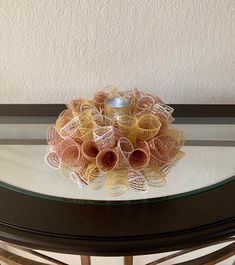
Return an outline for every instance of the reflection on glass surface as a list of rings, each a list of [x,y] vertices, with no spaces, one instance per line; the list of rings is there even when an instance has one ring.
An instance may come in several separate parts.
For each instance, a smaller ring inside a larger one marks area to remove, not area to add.
[[[235,123],[225,124],[174,124],[177,127],[185,131],[186,139],[186,145],[182,148],[186,155],[170,172],[167,177],[167,182],[165,186],[157,188],[150,188],[147,193],[143,193],[130,191],[118,197],[111,197],[106,194],[104,189],[99,190],[81,189],[69,179],[62,176],[59,171],[49,168],[44,161],[44,156],[46,152],[45,132],[48,125],[46,120],[40,120],[40,124],[34,123],[21,123],[16,119],[8,125],[6,121],[0,124],[0,164],[1,170],[0,177],[1,185],[6,186],[6,183],[12,185],[11,188],[21,192],[33,191],[41,194],[33,194],[36,196],[41,196],[48,195],[62,198],[51,198],[58,199],[67,198],[91,200],[128,200],[132,201],[141,199],[160,198],[167,196],[173,196],[163,199],[170,199],[176,197],[173,195],[184,196],[188,196],[191,194],[180,194],[187,192],[202,192],[201,188],[212,189],[211,185],[217,183],[219,187],[224,180],[232,181],[235,174]],[[27,191],[18,190],[18,188],[23,189]]]

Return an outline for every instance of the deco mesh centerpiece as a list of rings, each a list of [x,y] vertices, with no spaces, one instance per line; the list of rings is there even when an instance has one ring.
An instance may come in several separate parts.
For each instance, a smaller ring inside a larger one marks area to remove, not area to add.
[[[92,99],[79,98],[71,101],[67,104],[67,108],[60,114],[55,124],[50,126],[47,131],[48,152],[45,157],[46,163],[56,169],[60,169],[61,173],[68,177],[76,183],[82,188],[87,186],[96,189],[104,188],[110,196],[117,196],[129,190],[144,192],[148,191],[149,186],[158,187],[164,185],[166,176],[169,171],[180,159],[184,154],[180,149],[184,142],[183,133],[170,125],[174,120],[172,116],[173,109],[165,104],[159,97],[142,92],[137,89],[123,92],[112,86],[109,86],[96,93]]]

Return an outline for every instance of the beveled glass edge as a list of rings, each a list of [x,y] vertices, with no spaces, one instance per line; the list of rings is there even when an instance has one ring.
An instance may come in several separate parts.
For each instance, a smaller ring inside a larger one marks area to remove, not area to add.
[[[47,200],[67,203],[90,204],[103,206],[108,205],[118,205],[120,206],[125,205],[144,204],[155,203],[159,203],[169,201],[186,198],[198,195],[217,189],[221,188],[224,186],[235,182],[235,175],[232,176],[221,181],[210,185],[205,187],[199,188],[194,190],[176,194],[165,196],[153,198],[140,199],[132,200],[109,200],[111,201],[103,200],[76,199],[63,197],[44,194],[24,189],[7,183],[0,180],[0,187],[17,192],[25,195],[43,199]]]

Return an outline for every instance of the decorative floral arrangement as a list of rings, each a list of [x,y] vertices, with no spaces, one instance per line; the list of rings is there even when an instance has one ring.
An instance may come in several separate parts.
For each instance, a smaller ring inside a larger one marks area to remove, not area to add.
[[[88,186],[94,189],[105,188],[108,194],[112,196],[117,196],[125,192],[129,189],[137,191],[146,192],[150,186],[158,187],[164,185],[166,176],[169,171],[184,154],[180,149],[184,142],[183,133],[170,125],[174,120],[172,116],[173,109],[165,104],[159,97],[135,89],[123,92],[112,86],[110,86],[94,94],[93,100],[88,100],[83,98],[79,98],[71,101],[67,104],[67,108],[59,116],[55,124],[50,126],[47,131],[48,152],[45,157],[46,163],[56,169],[60,169],[63,175],[67,176],[82,188]]]

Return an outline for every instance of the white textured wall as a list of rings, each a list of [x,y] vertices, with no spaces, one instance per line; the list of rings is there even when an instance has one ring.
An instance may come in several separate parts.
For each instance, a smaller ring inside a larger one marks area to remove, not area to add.
[[[95,90],[112,83],[126,89],[136,86],[151,92],[159,93],[166,102],[175,103],[235,103],[235,36],[234,32],[235,24],[235,0],[229,0],[92,0],[0,0],[0,103],[61,103],[78,96],[90,96]]]

